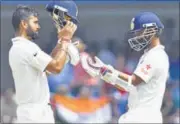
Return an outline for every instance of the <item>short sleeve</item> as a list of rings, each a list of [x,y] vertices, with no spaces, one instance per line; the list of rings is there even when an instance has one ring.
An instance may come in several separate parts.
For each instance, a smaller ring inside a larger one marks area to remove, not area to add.
[[[43,72],[52,59],[51,56],[50,56],[41,50],[39,50],[31,54],[28,58],[28,63],[32,66],[39,70],[39,71]]]
[[[155,73],[156,67],[155,62],[154,62],[152,57],[151,56],[147,56],[145,59],[141,60],[140,61],[137,67],[134,72],[134,74],[141,78],[145,83],[148,83],[150,79],[154,76],[154,71]]]

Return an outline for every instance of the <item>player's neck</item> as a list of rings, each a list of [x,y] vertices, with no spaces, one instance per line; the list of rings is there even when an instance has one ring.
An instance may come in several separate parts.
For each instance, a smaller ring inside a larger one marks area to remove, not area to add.
[[[29,40],[33,40],[28,36],[27,35],[27,34],[23,32],[19,31],[20,32],[16,32],[15,35],[17,37],[22,37]]]
[[[154,38],[151,43],[149,47],[149,49],[151,49],[161,44],[159,38]]]

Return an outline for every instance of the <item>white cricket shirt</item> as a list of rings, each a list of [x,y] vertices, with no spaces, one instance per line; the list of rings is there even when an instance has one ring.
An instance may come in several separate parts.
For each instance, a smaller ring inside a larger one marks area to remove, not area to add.
[[[165,51],[164,48],[164,46],[160,45],[157,46],[153,48],[148,51],[146,51],[140,59],[136,69],[135,68],[134,74],[138,76],[145,81],[136,86],[137,92],[138,93],[132,94],[130,92],[129,103],[129,107],[134,106],[142,108],[148,108],[158,110],[160,110],[161,107],[164,94],[167,80],[169,75],[169,61],[168,56]]]
[[[9,55],[9,63],[11,68],[16,90],[16,97],[17,103],[18,105],[25,104],[34,103],[41,104],[47,104],[49,101],[50,96],[48,84],[46,75],[44,71],[44,70],[49,63],[52,59],[49,55],[44,52],[34,43],[22,37],[16,37],[12,39],[13,46],[10,48]]]

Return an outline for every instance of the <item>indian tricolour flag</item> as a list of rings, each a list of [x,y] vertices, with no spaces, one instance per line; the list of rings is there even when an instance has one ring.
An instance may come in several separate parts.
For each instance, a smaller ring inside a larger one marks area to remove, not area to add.
[[[109,99],[105,97],[103,97],[96,99],[89,99],[77,98],[73,98],[65,96],[55,95],[54,98],[58,115],[66,121],[70,123],[106,123],[110,121],[112,117],[111,109]]]

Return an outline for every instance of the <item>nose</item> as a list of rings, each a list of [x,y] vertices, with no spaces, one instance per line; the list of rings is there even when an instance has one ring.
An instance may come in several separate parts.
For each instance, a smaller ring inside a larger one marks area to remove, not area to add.
[[[41,27],[39,24],[37,28],[39,30]]]

